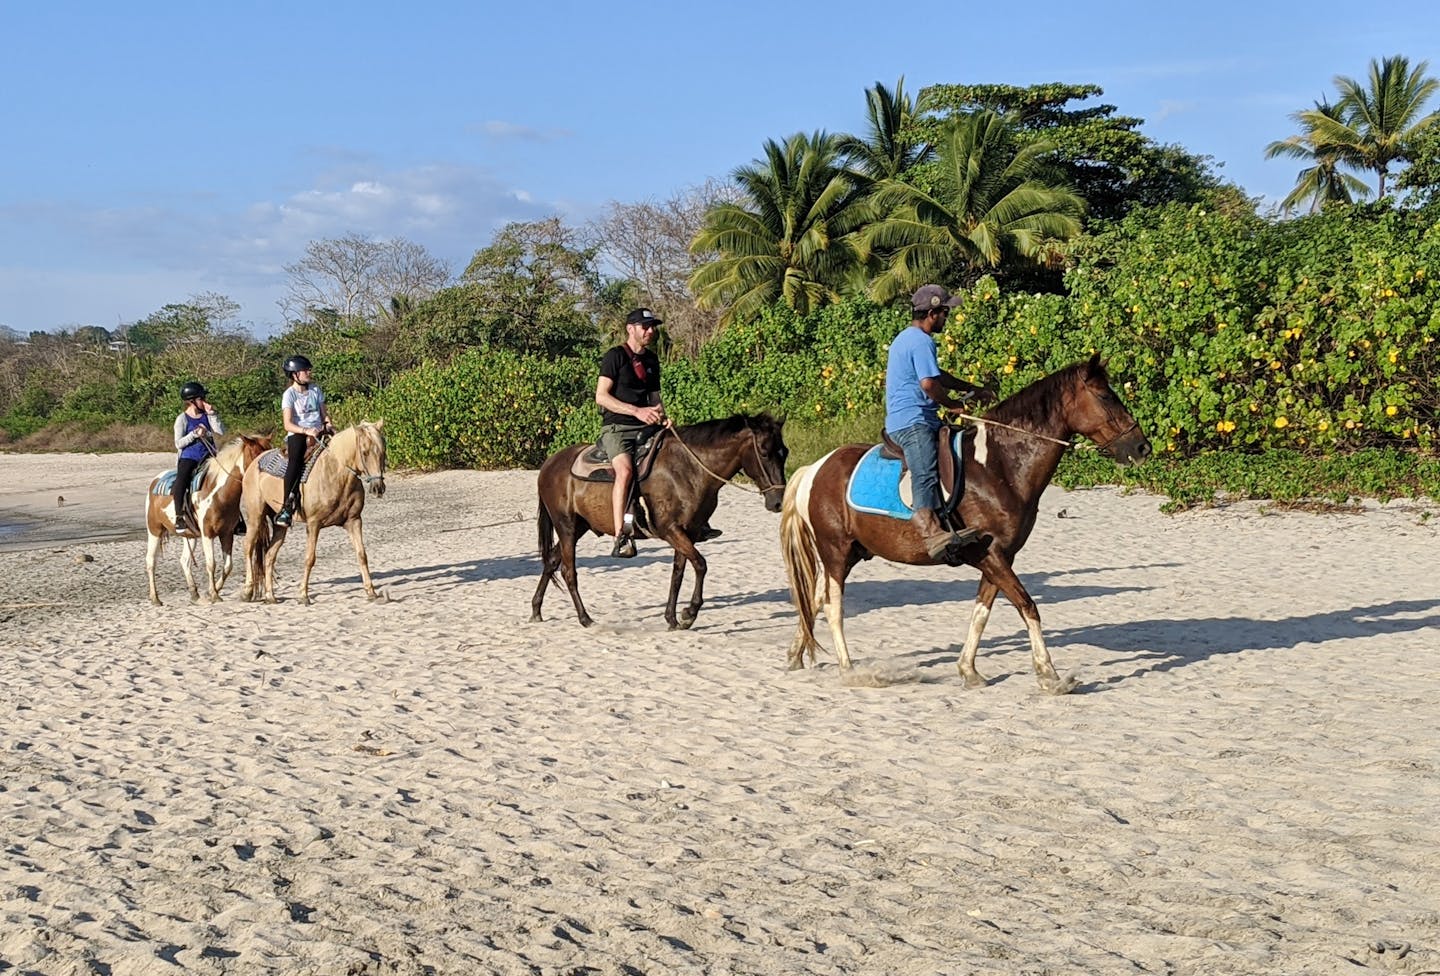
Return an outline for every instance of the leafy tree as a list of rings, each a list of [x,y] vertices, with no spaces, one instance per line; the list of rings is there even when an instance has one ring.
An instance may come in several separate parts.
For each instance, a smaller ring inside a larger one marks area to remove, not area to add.
[[[407,363],[430,357],[447,360],[466,347],[484,345],[548,355],[590,354],[598,347],[602,279],[595,265],[597,248],[583,244],[578,233],[556,217],[540,221],[508,224],[488,246],[476,252],[457,286],[445,289],[416,307],[403,324],[401,344]]]
[[[1058,174],[1046,160],[1052,146],[1041,140],[1019,140],[1003,117],[989,110],[952,119],[940,134],[930,191],[896,181],[877,188],[872,205],[886,217],[866,227],[860,236],[864,253],[880,255],[885,269],[871,281],[870,298],[887,303],[928,279],[950,279],[957,271],[970,281],[1009,260],[1041,261],[1052,255],[1054,246],[1079,234],[1083,200],[1057,182]]]
[[[1282,210],[1289,212],[1309,200],[1311,214],[1337,204],[1350,204],[1369,195],[1369,188],[1356,177],[1340,169],[1345,157],[1339,147],[1324,142],[1317,137],[1314,117],[1321,116],[1337,123],[1342,123],[1339,107],[1319,100],[1311,112],[1297,112],[1291,116],[1304,130],[1299,134],[1273,142],[1266,149],[1265,158],[1287,157],[1301,160],[1309,164],[1298,173],[1296,185],[1281,203]]]
[[[740,201],[718,203],[706,213],[704,225],[691,244],[692,254],[715,253],[719,256],[697,269],[688,282],[702,308],[723,309],[722,322],[753,316],[777,299],[801,313],[838,299],[862,265],[851,237],[865,218],[863,185],[842,166],[841,138],[818,131],[810,135],[796,133],[782,144],[767,139],[763,158],[735,170],[732,177],[744,196]]]
[[[891,91],[879,82],[866,91],[867,109],[867,128],[864,136],[841,136],[838,147],[850,165],[868,180],[875,183],[900,178],[911,169],[926,162],[932,153],[932,147],[919,137],[915,129],[916,106],[912,98],[905,93],[903,75]]]
[[[1430,206],[1440,203],[1440,124],[1426,127],[1414,140],[1409,148],[1410,165],[1397,176],[1396,188],[1411,194],[1418,203]]]
[[[1333,115],[1314,108],[1300,113],[1301,122],[1308,127],[1317,146],[1337,154],[1345,162],[1358,168],[1376,171],[1377,176],[1377,198],[1384,199],[1390,166],[1408,159],[1408,146],[1440,118],[1440,111],[1422,114],[1426,103],[1440,87],[1440,80],[1425,76],[1429,62],[1422,61],[1412,68],[1407,57],[1398,55],[1372,62],[1365,84],[1345,76],[1337,76],[1334,81],[1340,96]]]
[[[1178,146],[1159,144],[1138,131],[1144,119],[1116,115],[1116,107],[1108,104],[1070,105],[1103,95],[1103,88],[1092,84],[1051,83],[1026,87],[1003,85],[936,85],[923,89],[918,100],[922,113],[914,122],[918,135],[929,140],[937,139],[947,120],[985,109],[1009,118],[1020,142],[1041,141],[1046,142],[1068,185],[1086,201],[1087,219],[1092,222],[1118,220],[1133,209],[1172,202],[1189,203],[1206,202],[1223,184],[1212,171],[1210,157],[1192,154]],[[926,185],[922,174],[915,182]]]

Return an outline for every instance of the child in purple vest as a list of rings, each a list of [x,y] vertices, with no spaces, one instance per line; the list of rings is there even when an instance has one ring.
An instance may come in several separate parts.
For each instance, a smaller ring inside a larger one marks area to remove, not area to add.
[[[185,405],[174,422],[174,441],[178,454],[175,479],[172,488],[172,501],[174,508],[176,533],[185,537],[199,537],[201,533],[192,508],[189,489],[196,469],[201,462],[215,454],[214,436],[226,433],[224,426],[213,406],[208,402],[206,389],[199,382],[191,381],[181,387],[181,398]]]

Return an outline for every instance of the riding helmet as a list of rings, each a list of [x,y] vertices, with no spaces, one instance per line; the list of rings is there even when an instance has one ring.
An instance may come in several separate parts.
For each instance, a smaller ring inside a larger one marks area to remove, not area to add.
[[[294,355],[285,360],[284,366],[284,370],[288,375],[303,370],[312,370],[312,363],[304,355]]]
[[[182,401],[188,401],[196,399],[203,399],[207,397],[207,392],[205,388],[201,383],[195,381],[191,381],[182,385],[180,392]]]

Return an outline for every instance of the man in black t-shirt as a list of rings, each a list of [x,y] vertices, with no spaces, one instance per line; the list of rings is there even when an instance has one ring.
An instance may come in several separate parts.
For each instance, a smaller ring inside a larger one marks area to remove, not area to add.
[[[602,427],[599,443],[616,470],[611,503],[616,539],[612,557],[629,558],[636,554],[633,538],[633,518],[626,509],[634,473],[634,450],[647,427],[665,423],[665,412],[661,399],[659,358],[650,349],[662,321],[648,308],[638,308],[626,315],[626,341],[606,352],[602,362],[594,400],[602,410]]]

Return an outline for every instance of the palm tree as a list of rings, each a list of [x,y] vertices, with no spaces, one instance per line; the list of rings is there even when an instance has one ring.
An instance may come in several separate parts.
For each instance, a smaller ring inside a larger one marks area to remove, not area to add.
[[[1429,62],[1422,61],[1412,69],[1407,57],[1397,55],[1378,62],[1372,60],[1367,85],[1341,75],[1334,80],[1340,95],[1337,118],[1316,110],[1301,112],[1301,121],[1309,127],[1317,146],[1338,151],[1343,160],[1360,168],[1374,170],[1378,175],[1378,197],[1384,198],[1389,164],[1406,159],[1407,145],[1440,117],[1440,112],[1422,113],[1426,102],[1440,87],[1440,81],[1424,76]]]
[[[736,317],[748,318],[779,298],[802,314],[838,298],[859,263],[852,236],[864,214],[857,204],[864,198],[860,180],[841,167],[840,137],[819,132],[793,135],[782,145],[767,139],[764,159],[736,169],[732,177],[744,196],[737,202],[721,202],[706,212],[703,225],[690,246],[693,254],[717,253],[718,257],[693,272],[688,283],[702,309],[726,308],[721,320],[723,325]]]
[[[916,113],[916,104],[904,91],[904,76],[897,81],[893,92],[877,81],[873,88],[867,90],[867,134],[863,137],[841,136],[838,147],[854,170],[873,182],[897,179],[911,168],[927,161],[931,154],[931,147],[911,133],[911,125]]]
[[[1055,244],[1080,234],[1084,201],[1060,183],[1047,157],[1054,147],[1041,139],[1020,144],[1005,117],[986,109],[957,116],[949,122],[939,138],[933,192],[894,181],[877,188],[870,205],[874,213],[885,215],[868,226],[859,236],[861,257],[878,256],[883,262],[883,271],[871,281],[870,298],[885,303],[960,262],[971,269],[994,268],[1011,259],[1038,261],[1050,255]]]
[[[1271,143],[1264,152],[1267,159],[1283,156],[1302,160],[1310,164],[1299,172],[1295,186],[1281,203],[1282,211],[1289,212],[1308,200],[1310,213],[1314,213],[1337,204],[1348,204],[1368,196],[1370,190],[1359,178],[1338,168],[1350,157],[1340,147],[1318,141],[1312,118],[1322,116],[1338,124],[1343,124],[1339,108],[1322,99],[1316,102],[1313,110],[1294,113],[1292,117],[1305,131]]]

